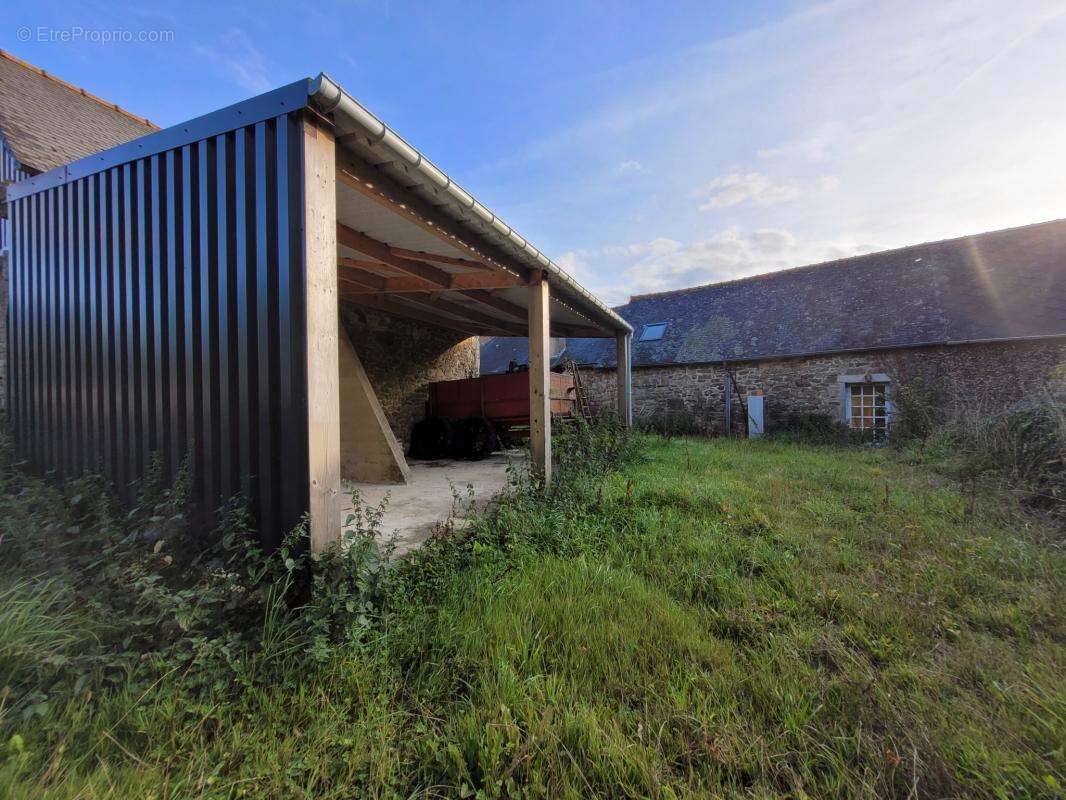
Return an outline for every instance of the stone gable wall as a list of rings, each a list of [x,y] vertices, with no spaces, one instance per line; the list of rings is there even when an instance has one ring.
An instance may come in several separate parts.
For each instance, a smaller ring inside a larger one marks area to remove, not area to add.
[[[342,302],[340,317],[347,330],[395,436],[406,449],[412,425],[424,416],[428,395],[427,384],[435,381],[474,377],[479,374],[480,352],[477,338],[420,323],[399,318]]]
[[[841,389],[837,377],[844,374],[887,373],[895,387],[917,378],[929,385],[939,383],[946,416],[953,418],[1003,409],[1031,394],[1062,384],[1049,376],[1056,366],[1066,364],[1066,340],[941,346],[735,363],[730,365],[741,394],[760,388],[766,395],[766,423],[770,430],[791,413],[823,414],[842,422]],[[723,432],[726,373],[721,366],[690,365],[684,366],[637,368],[633,370],[634,417],[636,421],[670,413],[690,413],[706,421],[709,432]],[[588,370],[583,373],[592,408],[610,413],[615,407],[616,385],[614,370]],[[739,429],[742,425],[742,411],[734,393],[734,423]]]

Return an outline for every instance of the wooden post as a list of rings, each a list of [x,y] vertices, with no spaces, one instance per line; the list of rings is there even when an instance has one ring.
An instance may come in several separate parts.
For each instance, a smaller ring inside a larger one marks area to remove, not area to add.
[[[616,353],[617,407],[620,424],[628,429],[632,424],[632,383],[631,360],[631,345],[632,337],[630,333],[620,331],[616,335]]]
[[[341,531],[340,434],[337,256],[336,221],[336,177],[335,142],[332,133],[307,119],[303,124],[305,307],[309,480],[310,543],[313,552],[320,552],[339,538]]]
[[[532,455],[532,475],[546,485],[551,481],[552,456],[551,451],[550,336],[549,283],[542,272],[534,276],[529,287],[528,329],[529,361],[530,429]]]

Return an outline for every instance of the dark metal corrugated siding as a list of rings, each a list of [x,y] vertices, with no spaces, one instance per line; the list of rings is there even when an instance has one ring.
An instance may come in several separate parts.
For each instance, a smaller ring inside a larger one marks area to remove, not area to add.
[[[170,481],[188,459],[195,503],[205,517],[237,493],[252,500],[264,544],[271,546],[298,522],[308,505],[308,479],[302,227],[302,138],[298,113],[291,113],[120,165],[11,202],[13,228],[9,330],[12,371],[9,392],[12,428],[23,455],[35,469],[63,479],[94,470],[112,477],[121,496],[129,500],[156,457]]]

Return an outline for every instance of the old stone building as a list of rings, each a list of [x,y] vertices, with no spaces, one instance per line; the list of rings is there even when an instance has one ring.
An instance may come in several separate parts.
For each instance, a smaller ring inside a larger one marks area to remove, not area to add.
[[[6,406],[7,344],[7,251],[9,247],[8,220],[3,217],[5,210],[5,187],[14,182],[43,172],[158,130],[149,120],[136,116],[0,49],[0,312],[4,317],[0,322],[0,406]]]
[[[399,442],[406,447],[413,424],[425,415],[429,384],[436,381],[473,377],[479,375],[479,354],[478,339],[461,333],[412,320],[404,320],[363,307],[343,302],[340,308],[340,317],[365,369],[391,428]]]
[[[710,431],[723,431],[728,414],[733,430],[744,428],[743,399],[751,393],[763,394],[767,429],[787,424],[800,414],[816,414],[854,428],[889,427],[900,387],[916,381],[941,408],[945,418],[1000,409],[1051,387],[1058,366],[1066,363],[1066,219],[904,248],[694,288],[637,296],[616,310],[634,327],[633,378],[634,415],[640,420],[667,415],[690,415]],[[595,340],[569,339],[556,361],[571,358],[584,368],[593,406],[612,408],[614,352]],[[493,338],[482,344],[482,370],[503,371],[510,361],[525,362],[523,341]]]

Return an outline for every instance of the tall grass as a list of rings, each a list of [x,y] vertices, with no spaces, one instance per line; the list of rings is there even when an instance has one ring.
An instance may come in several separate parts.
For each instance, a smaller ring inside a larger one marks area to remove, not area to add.
[[[465,529],[446,531],[384,571],[368,560],[325,560],[329,586],[297,587],[302,567],[297,549],[249,562],[207,561],[219,576],[248,573],[247,562],[268,573],[223,584],[237,594],[236,618],[195,616],[184,635],[172,631],[172,613],[161,615],[162,627],[202,657],[177,657],[170,638],[135,635],[131,657],[114,666],[112,653],[81,687],[62,681],[33,684],[46,696],[41,709],[0,719],[0,796],[23,797],[778,797],[1059,797],[1064,783],[1066,636],[1062,615],[1066,561],[1035,519],[995,497],[973,497],[927,469],[900,464],[894,453],[765,441],[630,438],[611,428],[578,428],[557,440],[558,478],[548,492],[519,478],[502,502]],[[0,494],[5,548],[14,532],[71,522],[45,486],[16,491],[14,473]],[[35,652],[91,658],[122,644],[107,629],[89,641],[50,638],[45,624]],[[105,607],[68,608],[62,594],[44,593],[35,616],[43,620]],[[18,570],[29,549],[1,577],[13,597],[33,594]],[[163,572],[164,597],[183,590],[173,575]],[[117,585],[90,584],[81,590],[85,599]],[[39,680],[21,660],[22,685]],[[198,581],[210,600],[218,583]],[[159,602],[143,607],[158,619]]]
[[[77,613],[66,589],[59,581],[44,579],[32,579],[15,576],[0,583],[0,686],[8,688],[28,683],[35,674],[51,665],[62,664],[66,659],[65,653],[78,648],[87,637],[86,620]]]
[[[1057,520],[1060,528],[1066,532],[1066,396],[1048,394],[988,416],[958,419],[952,423],[930,427],[921,435],[903,439],[904,450],[911,456],[950,474],[969,486],[971,491],[1008,490],[1030,507],[1043,510]],[[906,430],[922,427],[912,424]]]

